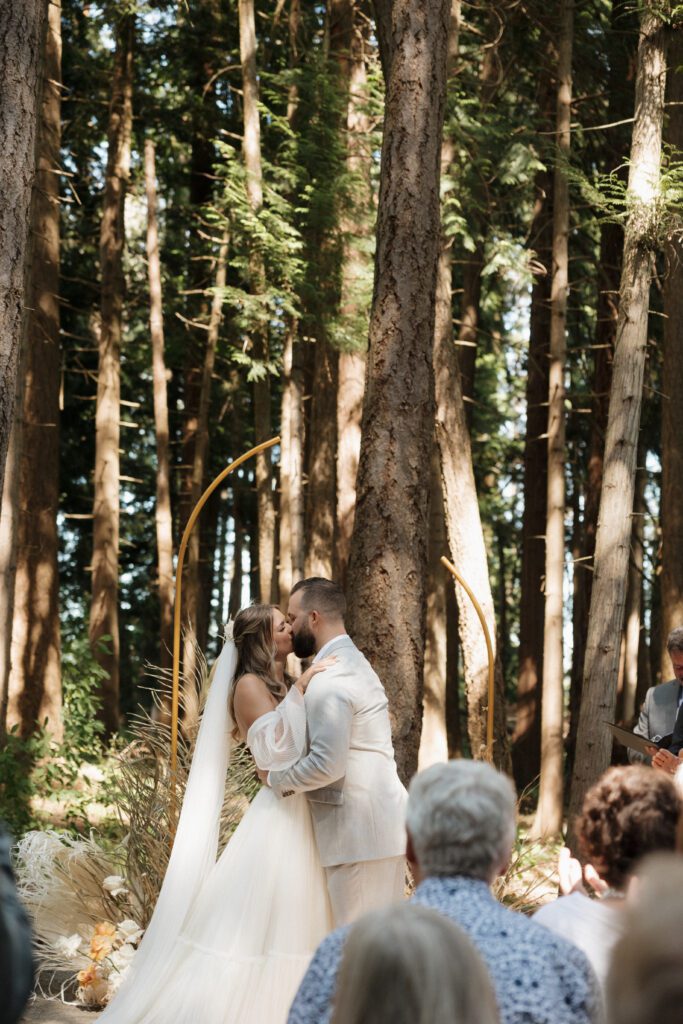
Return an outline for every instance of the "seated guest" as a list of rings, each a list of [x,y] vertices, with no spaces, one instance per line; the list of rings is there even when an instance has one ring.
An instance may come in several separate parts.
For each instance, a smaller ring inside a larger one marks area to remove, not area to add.
[[[491,883],[507,866],[515,834],[516,800],[511,781],[486,763],[461,760],[432,766],[412,779],[407,810],[407,854],[417,885],[412,901],[437,911],[460,926],[472,942],[489,970],[503,1024],[585,1024],[600,1017],[600,994],[591,967],[581,951],[529,919],[497,903],[490,890]],[[317,949],[289,1012],[289,1024],[327,1024],[331,1018],[331,1009],[348,927],[331,932]]]
[[[33,985],[33,969],[30,925],[26,914],[18,899],[10,858],[10,843],[8,835],[0,827],[0,1024],[14,1024],[19,1020]]]
[[[590,961],[601,984],[605,984],[614,945],[622,935],[625,927],[624,898],[643,857],[653,852],[675,851],[681,803],[673,783],[664,775],[642,767],[634,766],[610,768],[586,794],[577,830],[581,852],[587,862],[583,871],[578,862],[569,858],[569,850],[562,851],[560,866],[560,885],[565,895],[541,908],[534,916],[535,920],[582,949]],[[583,878],[602,898],[590,900],[583,886]]]
[[[657,743],[668,736],[672,741],[678,713],[683,703],[683,627],[677,627],[670,632],[667,641],[667,650],[671,660],[674,678],[648,689],[640,713],[639,720],[634,732]],[[629,749],[628,756],[631,763],[650,763],[651,758],[639,752]],[[670,759],[665,757],[652,759],[655,766],[664,768],[670,764]],[[675,770],[675,764],[671,770]]]
[[[415,904],[398,904],[366,915],[352,926],[345,944],[339,972],[332,1024],[484,1024],[498,1024],[499,1018],[494,994],[485,967],[468,938],[457,926],[437,912]]]
[[[681,932],[681,920],[683,916],[683,863],[679,855],[659,855],[644,864],[633,900],[625,915],[626,925],[623,936],[615,947],[606,987],[607,1019],[609,1024],[678,1024],[683,1020],[683,936]]]

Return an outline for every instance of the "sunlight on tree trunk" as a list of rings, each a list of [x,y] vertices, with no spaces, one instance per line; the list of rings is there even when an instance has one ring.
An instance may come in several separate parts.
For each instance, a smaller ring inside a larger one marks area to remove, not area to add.
[[[48,27],[45,38],[45,70],[38,141],[37,175],[32,208],[32,259],[27,320],[22,435],[19,457],[19,514],[17,524],[17,553],[8,726],[19,723],[21,735],[27,735],[47,722],[49,734],[59,741],[62,731],[57,514],[59,499],[59,398],[61,358],[59,296],[60,230],[59,194],[61,79],[61,2],[52,0],[48,9]]]
[[[127,15],[121,19],[116,32],[116,47],[109,114],[107,163],[100,239],[101,281],[101,318],[99,327],[93,523],[92,594],[89,630],[89,638],[94,657],[109,675],[101,685],[103,721],[108,735],[117,729],[119,720],[119,660],[120,648],[118,619],[120,443],[120,362],[124,291],[123,257],[124,243],[124,210],[130,167],[132,114],[134,16]],[[107,637],[104,650],[100,642]]]
[[[375,277],[357,489],[357,504],[349,567],[349,629],[361,648],[370,657],[387,690],[393,719],[395,748],[400,775],[406,780],[416,768],[420,733],[425,633],[428,521],[429,463],[433,425],[433,379],[431,358],[434,330],[434,302],[440,231],[439,200],[440,152],[445,102],[449,2],[443,0],[394,0],[391,10],[390,52],[382,54],[383,65],[388,72],[377,228]],[[386,10],[377,4],[378,17],[386,16]],[[379,32],[383,46],[388,34]]]
[[[532,285],[525,398],[527,409],[524,451],[524,503],[522,527],[519,663],[512,756],[516,784],[521,792],[536,779],[540,771],[541,702],[543,671],[543,635],[541,626],[545,612],[545,595],[543,589],[544,563],[544,542],[547,502],[547,447],[546,443],[550,320],[550,284],[552,272],[552,173],[544,168],[535,177],[536,205],[528,243],[535,253],[537,272]]]
[[[212,383],[227,276],[228,236],[224,234],[217,257],[215,287],[211,302],[211,310],[204,356],[193,461],[191,507],[195,508],[201,497],[205,483],[209,444],[209,425]],[[201,538],[199,530],[195,528],[188,542],[184,604],[183,661],[183,727],[189,730],[195,726],[199,715],[199,684],[201,672],[197,659],[198,650],[205,648],[206,640],[200,627],[200,550]],[[216,507],[209,502],[206,508],[206,516],[214,515],[213,525],[214,531]],[[212,553],[215,545],[211,543],[206,546]],[[212,535],[212,530],[206,530],[208,537]]]
[[[444,505],[441,483],[438,447],[434,439],[430,473],[430,501],[429,572],[427,596],[427,627],[425,653],[424,688],[422,730],[418,760],[418,771],[448,759],[448,743],[446,725],[446,684],[447,662],[446,605],[446,591],[452,584],[440,560],[442,556],[449,554],[444,519]]]
[[[683,449],[680,438],[680,417],[683,406],[683,360],[681,356],[681,339],[683,331],[683,242],[679,234],[670,240],[665,251],[666,266],[663,297],[664,315],[662,385],[662,480],[661,503],[662,540],[661,585],[661,667],[663,681],[671,677],[671,663],[665,640],[672,629],[683,625]],[[667,121],[663,137],[680,155],[683,151],[683,27],[679,27],[672,33],[669,48],[667,94]]]
[[[0,291],[0,494],[3,488],[4,467],[15,408],[17,372],[21,340],[25,279],[28,263],[31,194],[35,176],[35,146],[39,111],[44,25],[47,6],[44,0],[26,0],[18,5],[14,0],[0,0],[0,22],[2,29],[0,44],[0,79],[3,83],[3,101],[0,107],[0,136],[4,141],[0,151],[0,276],[3,285]]]
[[[156,474],[156,507],[155,511],[157,552],[158,589],[160,616],[160,666],[167,669],[171,666],[173,601],[174,593],[173,564],[173,548],[169,446],[169,428],[166,365],[165,361],[161,271],[158,235],[155,148],[153,140],[147,137],[144,148],[145,178],[147,205],[147,250],[150,303],[150,333],[152,348],[154,415],[157,463]]]
[[[370,133],[371,121],[366,108],[368,100],[365,17],[357,0],[333,0],[330,10],[331,55],[336,58],[339,69],[340,86],[346,99],[344,132],[346,141],[346,171],[352,182],[353,199],[342,211],[339,227],[343,241],[339,311],[347,329],[354,335],[360,321],[364,322],[363,283],[369,272],[368,238],[372,213]],[[336,576],[341,585],[345,587],[356,500],[356,478],[360,448],[362,411],[365,380],[365,349],[341,350],[338,363],[337,430],[337,505]]]
[[[337,449],[337,429],[336,406],[339,354],[326,339],[324,325],[320,324],[315,345],[315,358],[311,404],[309,457],[306,505],[306,544],[305,575],[333,578],[335,571],[334,565],[336,533],[335,511],[336,501],[336,476],[335,453]]]
[[[569,159],[572,88],[573,0],[563,0],[558,53],[557,152],[553,194],[553,273],[551,287],[551,321],[547,444],[548,454],[543,681],[541,720],[541,765],[539,799],[532,832],[537,839],[560,835],[563,819],[563,731],[564,713],[563,618],[563,593],[565,558],[565,411],[566,323],[569,281],[568,241],[569,229],[569,186],[563,162]]]
[[[240,57],[242,66],[243,112],[244,123],[243,146],[248,200],[254,213],[258,213],[263,205],[258,76],[257,75],[255,17],[253,0],[239,0]],[[274,600],[275,512],[272,485],[271,453],[269,449],[256,455],[255,469],[258,511],[258,565],[260,599],[264,604]],[[253,384],[255,441],[258,445],[272,436],[272,419],[270,403],[270,373],[267,369]],[[253,359],[266,364],[269,358],[268,327],[265,319],[252,331]],[[250,261],[251,288],[254,294],[263,293],[265,286],[265,273],[261,256],[252,250]]]
[[[452,322],[451,247],[442,235],[437,274],[435,325],[433,354],[436,404],[436,436],[440,453],[442,489],[449,547],[456,567],[472,588],[482,606],[495,645],[496,631],[493,600],[473,469],[470,439],[462,393]],[[457,584],[458,624],[464,668],[469,740],[473,757],[482,757],[486,744],[486,719],[488,707],[488,657],[484,634],[472,602],[462,588]],[[509,771],[509,752],[506,732],[504,690],[502,666],[496,658],[496,685],[494,762]],[[457,50],[458,8],[452,6],[449,39],[449,66],[453,66]],[[446,174],[454,158],[454,142],[447,136],[442,147],[442,173]]]
[[[649,292],[652,270],[652,247],[656,232],[666,68],[665,63],[666,34],[653,2],[644,5],[639,41],[635,108],[627,198],[629,205],[625,234],[617,332],[610,399],[593,584],[582,697],[570,802],[570,824],[580,811],[585,793],[610,762],[612,739],[603,719],[611,719],[614,713],[630,547],[637,449],[647,338]]]

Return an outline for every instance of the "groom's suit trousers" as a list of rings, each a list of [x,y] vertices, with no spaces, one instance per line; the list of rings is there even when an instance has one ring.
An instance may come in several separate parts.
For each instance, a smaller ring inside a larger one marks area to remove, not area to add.
[[[380,908],[405,897],[405,856],[391,858],[337,865],[325,868],[325,872],[335,928],[351,923],[368,911]]]

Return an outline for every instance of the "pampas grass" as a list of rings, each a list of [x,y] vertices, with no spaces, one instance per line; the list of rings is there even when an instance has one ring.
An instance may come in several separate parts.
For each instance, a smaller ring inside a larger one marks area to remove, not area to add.
[[[152,915],[165,874],[178,815],[182,803],[197,736],[198,722],[179,734],[175,800],[172,791],[170,768],[170,724],[164,720],[170,689],[170,675],[154,669],[160,687],[152,693],[154,704],[151,714],[141,709],[130,721],[130,742],[117,755],[106,794],[107,802],[113,806],[126,834],[121,844],[106,844],[92,833],[87,838],[62,835],[54,831],[27,833],[16,848],[17,878],[22,899],[33,920],[37,963],[41,972],[67,971],[73,975],[93,963],[84,951],[97,923],[133,920],[144,929]],[[219,851],[223,849],[259,786],[251,756],[243,746],[234,748],[227,775],[220,830]],[[198,651],[199,674],[197,687],[203,707],[211,679],[205,659]],[[107,888],[105,881],[115,875],[121,876],[121,885]],[[76,951],[76,934],[81,936],[84,948]]]

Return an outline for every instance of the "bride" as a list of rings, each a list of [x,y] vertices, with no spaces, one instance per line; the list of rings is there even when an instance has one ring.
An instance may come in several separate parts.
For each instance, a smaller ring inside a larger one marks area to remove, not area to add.
[[[239,612],[217,663],[201,723],[171,857],[155,911],[124,983],[100,1019],[105,1024],[276,1024],[286,1021],[287,1011],[314,950],[331,927],[331,913],[306,798],[302,794],[280,801],[267,786],[258,792],[220,858],[216,861],[220,815],[231,743],[245,740],[259,770],[283,769],[297,762],[307,743],[303,694],[311,678],[337,660],[329,657],[314,664],[294,683],[285,671],[286,658],[292,650],[291,629],[277,607],[255,605]]]

